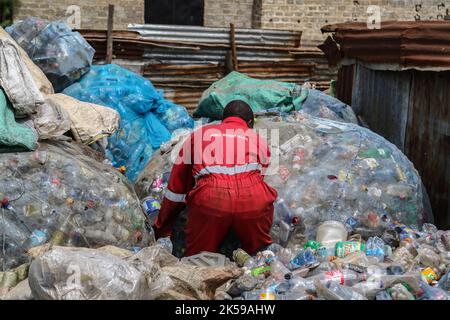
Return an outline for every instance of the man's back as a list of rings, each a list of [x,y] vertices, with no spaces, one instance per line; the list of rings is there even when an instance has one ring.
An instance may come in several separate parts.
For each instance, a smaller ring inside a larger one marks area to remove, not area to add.
[[[193,132],[182,148],[172,170],[163,204],[158,218],[155,224],[155,230],[158,237],[170,236],[172,227],[177,215],[187,205],[189,212],[186,233],[187,246],[186,255],[193,255],[202,251],[217,252],[221,243],[232,227],[238,235],[244,249],[251,253],[271,243],[270,230],[273,220],[273,203],[277,197],[277,192],[266,184],[263,179],[264,171],[269,165],[270,154],[266,142],[253,131],[253,113],[250,107],[242,101],[234,101],[224,111],[224,119],[221,124],[207,125]]]

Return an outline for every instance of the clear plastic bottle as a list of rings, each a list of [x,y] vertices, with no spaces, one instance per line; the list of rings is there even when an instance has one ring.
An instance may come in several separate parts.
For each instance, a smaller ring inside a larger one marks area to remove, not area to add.
[[[347,286],[352,286],[358,283],[367,279],[366,274],[362,273],[358,273],[347,269],[341,270],[336,269],[332,271],[325,272],[314,277],[318,279],[323,283],[331,282]]]
[[[248,292],[254,289],[258,284],[258,282],[256,278],[249,274],[245,274],[240,277],[234,281],[227,293],[233,297],[238,296],[245,292]]]
[[[423,294],[420,298],[420,300],[450,300],[450,296],[449,293],[442,289],[438,287],[433,287],[423,282],[420,285],[421,291],[422,289]]]
[[[171,239],[168,237],[164,237],[166,238],[160,238],[157,240],[157,244],[161,246],[171,253],[173,252],[173,245]]]
[[[444,290],[449,291],[450,291],[450,271],[448,271],[439,281],[437,287]]]
[[[385,290],[383,290],[379,292],[376,295],[376,300],[384,300],[384,301],[388,300],[392,300],[392,298],[389,293]]]
[[[376,258],[379,262],[383,262],[385,257],[384,242],[381,238],[377,237],[372,237],[367,240],[366,245],[365,251],[367,256],[372,256]]]
[[[330,282],[323,284],[319,281],[316,282],[316,289],[319,297],[329,300],[368,300],[363,295],[352,289],[334,282]]]
[[[282,262],[275,258],[276,259],[273,259],[270,265],[271,267],[271,276],[278,281],[282,281],[285,279],[286,275],[290,274],[290,271]]]

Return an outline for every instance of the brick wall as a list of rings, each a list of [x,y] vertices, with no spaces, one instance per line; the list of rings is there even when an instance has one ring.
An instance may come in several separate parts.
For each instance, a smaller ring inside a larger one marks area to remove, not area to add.
[[[19,0],[19,4],[15,11],[14,19],[15,21],[32,16],[50,20],[61,19],[65,19],[72,14],[66,13],[69,6],[74,5],[80,6],[81,28],[88,29],[106,29],[108,12],[108,4],[115,4],[114,29],[126,29],[129,23],[144,23],[144,0],[50,0]]]
[[[420,18],[421,20],[438,19],[443,19],[446,14],[446,10],[450,8],[450,0],[360,0],[356,1],[352,0],[262,0],[261,17],[261,27],[264,28],[303,30],[302,44],[308,46],[314,46],[322,42],[327,37],[321,34],[320,29],[323,25],[349,21],[353,21],[366,22],[368,17],[367,10],[369,5],[378,5],[381,9],[381,20],[413,20]]]
[[[450,0],[307,0],[204,0],[205,9],[204,18],[204,26],[227,27],[232,21],[239,28],[260,28],[303,30],[303,46],[315,46],[322,42],[325,36],[320,33],[320,28],[327,24],[350,21],[366,21],[368,16],[367,9],[369,5],[380,5],[382,20],[414,20],[418,18],[423,20],[434,19],[442,19],[446,14],[446,10],[450,8]],[[52,20],[59,18],[65,18],[68,6],[74,4],[79,6],[81,10],[81,28],[104,29],[107,23],[107,3],[116,4],[115,23],[115,29],[125,29],[129,23],[144,23],[144,0],[19,0],[20,6],[15,12],[15,20],[21,19],[28,16],[36,16]]]
[[[204,25],[210,27],[228,27],[230,23],[234,23],[236,27],[243,28],[252,28],[253,14],[253,4],[254,0],[204,0]],[[257,11],[256,14],[257,14],[262,11]]]

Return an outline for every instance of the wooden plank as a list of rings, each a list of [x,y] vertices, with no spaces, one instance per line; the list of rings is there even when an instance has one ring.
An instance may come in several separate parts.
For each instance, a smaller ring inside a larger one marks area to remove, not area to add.
[[[107,32],[107,36],[106,57],[106,62],[107,64],[111,64],[113,57],[113,40],[114,10],[114,5],[110,4],[108,8],[108,15]]]
[[[231,50],[231,56],[232,60],[233,70],[237,71],[239,70],[238,66],[237,53],[236,45],[235,32],[235,27],[233,23],[230,23],[230,32]]]

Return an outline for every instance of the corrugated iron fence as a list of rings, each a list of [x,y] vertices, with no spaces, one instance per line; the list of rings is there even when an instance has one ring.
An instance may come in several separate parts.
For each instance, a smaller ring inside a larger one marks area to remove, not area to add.
[[[185,106],[192,112],[196,107],[203,92],[214,82],[225,76],[230,70],[229,57],[231,48],[230,29],[187,26],[161,25],[141,25],[131,24],[128,31],[115,31],[113,35],[114,43],[113,55],[117,59],[145,62],[141,73],[157,87],[164,89],[166,98]],[[235,35],[237,70],[259,79],[270,79],[301,84],[309,80],[318,89],[325,90],[329,88],[330,81],[336,77],[337,69],[329,68],[323,53],[319,49],[300,48],[301,32],[259,29],[236,29]],[[106,52],[106,32],[95,30],[79,30],[96,51],[95,60],[104,60]]]
[[[364,23],[344,23],[324,27],[321,31],[333,33],[321,46],[332,65],[343,64],[338,81],[338,97],[347,100],[352,96],[351,104],[357,114],[361,116],[371,129],[380,134],[398,146],[414,164],[418,170],[426,187],[432,206],[437,226],[446,230],[450,228],[450,42],[450,21],[436,21],[408,22],[386,21],[381,24],[381,29],[371,31]]]

